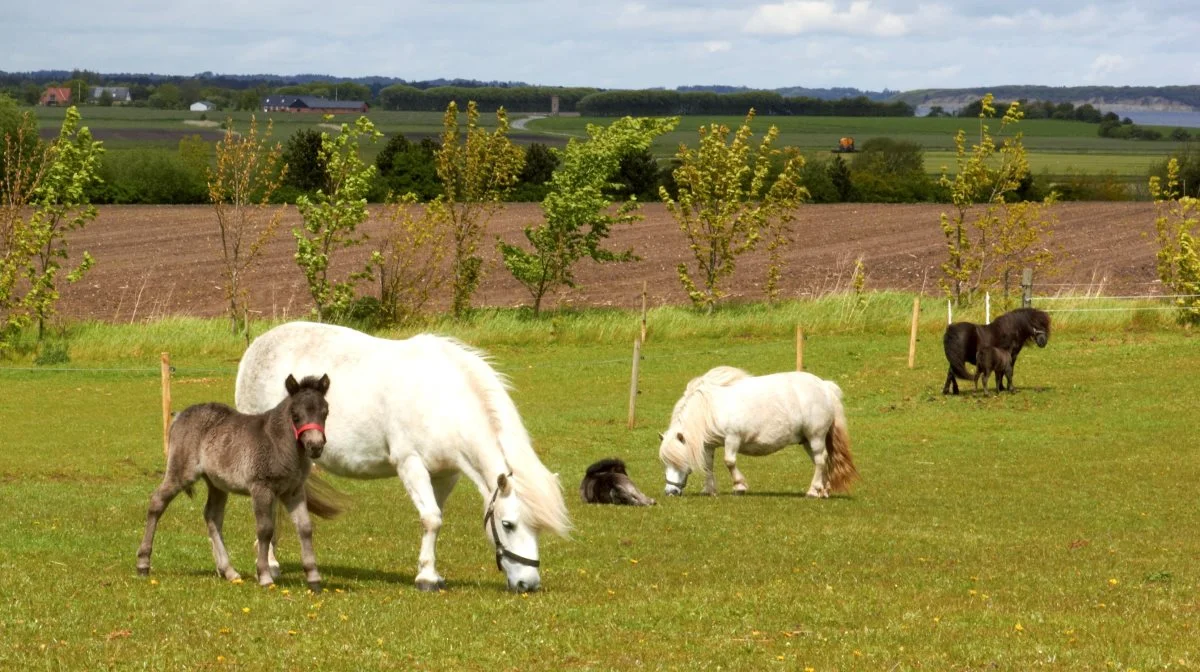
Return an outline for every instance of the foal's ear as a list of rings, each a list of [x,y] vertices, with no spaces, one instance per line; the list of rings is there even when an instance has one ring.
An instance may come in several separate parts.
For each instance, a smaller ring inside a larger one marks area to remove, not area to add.
[[[327,393],[330,385],[330,379],[328,374],[324,374],[318,382],[317,389],[323,394]]]
[[[285,385],[287,392],[289,396],[296,394],[299,389],[299,384],[291,373],[290,373],[285,381]]]
[[[508,496],[511,491],[511,483],[507,475],[502,473],[497,477],[497,489],[502,496]]]

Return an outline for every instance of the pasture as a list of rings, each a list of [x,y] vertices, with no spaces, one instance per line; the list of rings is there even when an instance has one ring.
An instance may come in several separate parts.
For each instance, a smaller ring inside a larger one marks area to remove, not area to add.
[[[1017,364],[1015,394],[942,397],[944,312],[926,311],[915,369],[907,370],[906,296],[880,298],[846,320],[845,304],[744,308],[707,319],[670,309],[654,310],[641,368],[637,429],[625,429],[634,314],[616,311],[537,322],[502,313],[439,329],[490,350],[494,367],[512,377],[514,398],[545,464],[560,474],[576,529],[569,539],[542,537],[543,591],[525,596],[507,593],[482,530],[483,503],[465,482],[449,500],[437,556],[449,590],[426,595],[412,587],[421,525],[399,481],[332,481],[352,499],[341,519],[317,522],[314,542],[326,593],[306,593],[293,531],[281,530],[283,575],[275,591],[216,578],[202,519],[203,497],[178,499],[160,523],[151,579],[138,578],[134,564],[148,499],[163,470],[157,353],[173,352],[175,409],[210,399],[232,403],[234,371],[244,345],[218,320],[169,320],[144,325],[71,327],[71,363],[56,367],[0,366],[0,420],[8,438],[0,463],[0,668],[371,669],[749,669],[812,670],[1019,669],[1195,669],[1200,667],[1198,586],[1200,457],[1194,449],[1196,335],[1160,321],[1161,312],[1058,321],[1047,349],[1026,348]],[[688,379],[720,363],[764,373],[794,366],[793,324],[803,317],[810,326],[805,368],[843,387],[855,458],[863,477],[852,495],[817,502],[803,497],[813,467],[800,449],[738,461],[751,490],[742,498],[729,495],[729,475],[718,465],[719,498],[701,497],[695,477],[682,498],[663,499],[657,436]],[[623,458],[635,483],[660,502],[653,508],[584,506],[576,491],[587,464],[607,455]],[[252,570],[253,517],[246,498],[230,500],[225,537],[238,571]]]
[[[1019,124],[1034,172],[1053,175],[1110,173],[1125,178],[1145,179],[1149,168],[1183,146],[1177,141],[1131,141],[1097,137],[1097,125],[1082,122],[1050,120],[1025,120]],[[807,155],[825,157],[841,136],[853,136],[859,144],[871,138],[883,136],[914,142],[925,148],[927,172],[937,176],[944,166],[953,166],[953,137],[959,128],[968,130],[968,137],[979,128],[975,119],[908,117],[877,118],[863,117],[758,117],[753,124],[758,134],[774,123],[780,130],[779,146],[797,147]],[[239,129],[247,126],[251,112],[196,112],[139,108],[87,106],[81,109],[84,121],[110,150],[118,151],[138,147],[177,148],[179,137],[196,133],[211,141],[219,139],[221,131],[213,124],[231,116]],[[586,124],[611,124],[612,118],[550,117],[531,119],[523,129],[513,129],[509,135],[520,144],[535,142],[561,146],[568,137],[586,138]],[[441,135],[442,113],[373,110],[367,115],[385,135],[402,133],[412,140]],[[662,159],[673,155],[681,142],[695,147],[699,126],[720,122],[736,128],[742,117],[684,116],[677,130],[656,140],[651,150]],[[260,122],[274,121],[274,137],[283,142],[299,129],[319,127],[323,120],[317,115],[276,112],[255,114]],[[61,125],[64,108],[33,108],[46,134]],[[364,156],[372,161],[383,142],[363,145]],[[495,114],[482,113],[479,122],[486,128],[495,128]],[[337,115],[332,124],[352,121],[355,115]],[[511,122],[531,115],[513,114]],[[197,126],[203,113],[208,126]],[[991,128],[995,133],[1000,122],[992,121]],[[1172,129],[1161,127],[1165,135]]]

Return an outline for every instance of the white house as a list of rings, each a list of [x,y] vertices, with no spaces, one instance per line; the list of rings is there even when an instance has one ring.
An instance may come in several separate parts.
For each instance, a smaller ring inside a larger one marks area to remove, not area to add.
[[[217,109],[217,105],[215,103],[208,101],[199,101],[192,104],[189,109],[194,112],[205,112]]]

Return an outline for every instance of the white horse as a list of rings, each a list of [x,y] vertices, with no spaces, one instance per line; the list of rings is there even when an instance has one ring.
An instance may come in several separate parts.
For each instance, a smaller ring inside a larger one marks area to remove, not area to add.
[[[853,462],[840,386],[805,372],[780,373],[756,377],[734,367],[719,366],[690,381],[683,395],[675,405],[669,428],[661,437],[659,455],[665,466],[666,495],[680,495],[692,471],[702,470],[706,475],[704,494],[715,495],[714,452],[718,445],[724,445],[724,461],[732,476],[734,494],[742,494],[748,489],[745,478],[735,465],[738,453],[756,456],[769,455],[789,445],[800,443],[812,459],[815,469],[807,496],[828,497],[831,492],[845,491],[858,476]]]
[[[483,498],[485,534],[495,547],[497,567],[505,573],[510,590],[531,592],[540,586],[538,536],[545,529],[565,536],[571,525],[558,478],[539,461],[502,377],[489,366],[482,353],[451,339],[424,334],[404,340],[381,339],[344,327],[295,321],[269,330],[253,342],[239,363],[235,403],[242,412],[254,413],[274,407],[280,400],[279,372],[327,372],[340,382],[328,392],[327,444],[318,462],[331,473],[354,478],[379,478],[399,475],[418,511],[424,531],[419,554],[416,587],[433,591],[446,585],[435,567],[435,547],[446,499],[462,473],[475,483]]]

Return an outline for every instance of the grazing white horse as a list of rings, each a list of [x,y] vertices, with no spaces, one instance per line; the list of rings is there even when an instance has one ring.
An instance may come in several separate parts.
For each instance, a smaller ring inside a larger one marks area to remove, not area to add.
[[[780,373],[755,377],[736,367],[719,366],[690,381],[674,408],[669,428],[661,437],[659,455],[665,467],[666,495],[681,495],[691,471],[704,471],[706,478],[703,493],[716,495],[713,461],[716,447],[724,445],[724,462],[732,477],[734,494],[747,491],[746,480],[735,464],[739,453],[755,456],[769,455],[789,445],[802,444],[814,463],[815,470],[807,495],[813,497],[828,497],[831,492],[845,491],[858,476],[853,462],[840,386],[805,372]]]
[[[241,412],[258,413],[279,403],[281,372],[326,372],[339,382],[328,393],[327,443],[318,463],[333,474],[356,478],[400,476],[419,514],[423,530],[415,584],[422,590],[437,590],[446,584],[435,568],[435,545],[442,522],[442,506],[462,473],[477,485],[485,503],[484,532],[495,548],[497,566],[505,573],[510,590],[533,591],[540,587],[538,534],[545,529],[565,536],[571,525],[558,479],[537,457],[503,379],[477,351],[449,338],[423,334],[404,340],[379,339],[345,327],[296,321],[269,330],[253,342],[239,364],[236,387],[236,405]]]

